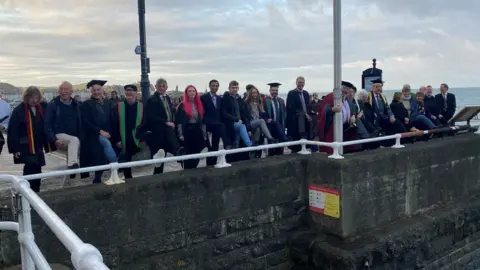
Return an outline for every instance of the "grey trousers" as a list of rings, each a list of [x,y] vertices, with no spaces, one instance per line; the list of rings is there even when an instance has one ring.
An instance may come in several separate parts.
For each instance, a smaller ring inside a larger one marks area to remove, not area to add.
[[[250,122],[251,127],[254,135],[254,139],[257,143],[259,141],[261,133],[263,133],[267,139],[272,140],[273,140],[273,138],[270,132],[264,119],[255,119]]]

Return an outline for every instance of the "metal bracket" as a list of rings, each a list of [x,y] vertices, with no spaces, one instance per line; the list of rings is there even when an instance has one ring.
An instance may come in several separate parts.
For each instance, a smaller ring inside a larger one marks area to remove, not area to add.
[[[21,195],[17,194],[12,191],[12,213],[15,221],[19,220],[18,219],[18,216],[19,214],[22,210],[21,204],[19,202],[21,199]]]

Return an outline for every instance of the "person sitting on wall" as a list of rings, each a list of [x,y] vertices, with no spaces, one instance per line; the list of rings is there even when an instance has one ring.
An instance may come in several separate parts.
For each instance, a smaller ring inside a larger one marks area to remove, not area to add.
[[[161,77],[155,84],[156,91],[147,101],[145,105],[144,116],[144,122],[137,130],[137,137],[145,140],[150,149],[151,157],[154,158],[163,158],[167,152],[177,156],[182,155],[186,152],[180,144],[178,140],[175,128],[175,118],[173,105],[170,98],[166,93],[168,86],[167,81]],[[164,163],[154,169],[154,174],[158,174],[163,173],[164,167]]]
[[[82,103],[80,107],[81,118],[82,124],[81,128],[83,133],[80,144],[80,167],[98,166],[117,161],[117,157],[110,141],[111,136],[110,123],[112,108],[111,102],[105,98],[103,87],[107,81],[101,80],[92,80],[87,84],[87,88],[91,90],[91,98]],[[96,184],[101,182],[103,171],[96,171],[92,183]],[[89,173],[82,173],[80,177],[85,178],[89,177]]]
[[[343,141],[349,141],[357,139],[364,139],[369,137],[369,135],[361,120],[357,119],[357,110],[355,106],[347,97],[350,91],[354,86],[350,82],[342,81],[342,101],[341,105],[334,106],[334,91],[324,97],[322,107],[320,108],[319,127],[319,135],[320,141],[329,142],[334,142],[334,114],[341,112],[342,118]],[[344,147],[344,152],[349,152],[358,150],[360,146],[352,145]],[[329,147],[320,147],[320,151],[330,154],[333,154],[333,149]]]
[[[282,84],[274,82],[267,84],[271,88],[269,89],[270,95],[265,97],[264,101],[265,111],[267,118],[267,124],[270,130],[271,134],[276,140],[280,142],[284,142],[288,140],[285,131],[286,109],[285,102],[282,98],[278,96],[279,87]],[[282,155],[285,148],[282,147],[269,150],[269,155]]]
[[[137,128],[141,126],[144,110],[143,104],[137,101],[138,90],[136,85],[130,84],[124,86],[125,94],[125,100],[117,103],[114,108],[111,121],[112,140],[119,154],[118,162],[128,162],[132,161],[132,157],[137,154],[145,147],[145,143],[136,137]],[[131,167],[122,169],[125,179],[129,179],[133,177]]]
[[[73,91],[72,84],[68,82],[62,82],[59,87],[59,95],[48,104],[45,120],[45,130],[47,137],[51,143],[55,143],[58,148],[63,147],[67,147],[67,163],[68,169],[74,169],[79,168],[79,155],[81,131],[81,122],[80,105],[72,96]]]
[[[382,92],[384,82],[380,79],[372,80],[372,91],[369,93],[368,102],[372,107],[373,111],[375,112],[376,118],[380,126],[384,132],[388,135],[403,133],[407,131],[404,125],[396,118],[391,109],[384,94]],[[385,142],[384,145],[390,145],[394,144],[394,140],[390,140],[392,141]]]
[[[204,111],[203,121],[205,124],[208,132],[210,132],[212,136],[211,141],[209,145],[209,151],[219,151],[220,138],[223,143],[224,149],[231,149],[231,140],[227,134],[227,130],[225,125],[222,121],[222,112],[223,102],[222,97],[217,94],[219,87],[219,83],[216,79],[209,81],[210,92],[205,94],[200,97]],[[217,161],[217,157],[211,157],[206,159],[207,166],[211,166],[215,165]]]
[[[183,101],[178,106],[175,119],[178,137],[183,145],[187,154],[198,154],[206,147],[207,135],[206,127],[203,121],[204,110],[197,89],[192,85],[188,85],[185,90]],[[200,159],[189,159],[182,162],[184,169],[190,169],[197,168]]]

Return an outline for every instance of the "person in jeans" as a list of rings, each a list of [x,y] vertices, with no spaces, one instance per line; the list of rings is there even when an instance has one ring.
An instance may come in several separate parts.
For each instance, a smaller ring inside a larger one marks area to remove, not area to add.
[[[238,81],[231,81],[229,84],[229,91],[224,93],[223,98],[223,118],[231,138],[233,138],[233,146],[238,148],[241,140],[246,147],[252,146],[251,135],[251,128],[249,118],[248,111],[244,102],[242,98],[238,95],[239,85]]]
[[[111,126],[110,123],[112,107],[110,102],[104,98],[104,92],[103,87],[106,83],[106,81],[100,80],[92,80],[86,85],[91,91],[91,98],[82,103],[80,107],[82,124],[82,133],[80,160],[80,166],[85,167],[103,165],[109,162],[116,162],[116,154],[109,140],[111,138],[110,131]],[[93,180],[94,185],[101,182],[102,171],[97,171]],[[88,177],[88,173],[81,175],[82,179]]]
[[[55,144],[58,148],[67,147],[67,163],[68,169],[75,169],[79,167],[79,151],[80,145],[81,123],[79,104],[72,98],[73,89],[71,83],[65,81],[60,84],[59,89],[59,95],[51,101],[48,105],[45,120],[45,130],[47,138],[50,142]]]

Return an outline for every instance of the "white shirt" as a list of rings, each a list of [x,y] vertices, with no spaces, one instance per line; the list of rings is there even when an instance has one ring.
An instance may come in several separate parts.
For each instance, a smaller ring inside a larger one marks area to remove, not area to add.
[[[2,119],[6,116],[8,116],[8,118],[1,122],[0,123],[1,124],[7,129],[8,127],[11,111],[11,106],[5,100],[1,100],[0,98],[0,120]]]

